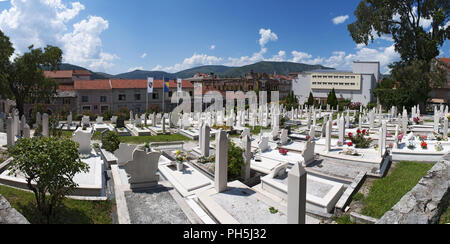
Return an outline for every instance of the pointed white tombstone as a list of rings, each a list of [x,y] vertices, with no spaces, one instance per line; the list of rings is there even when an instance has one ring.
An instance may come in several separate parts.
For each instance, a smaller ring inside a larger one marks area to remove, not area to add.
[[[379,151],[379,157],[381,157],[382,159],[384,150],[383,147],[383,143],[385,143],[385,135],[383,135],[384,133],[383,128],[380,128],[379,131],[379,139],[378,143]]]
[[[48,114],[44,113],[42,117],[42,136],[47,137],[49,137],[49,121]]]
[[[342,143],[342,145],[345,141],[345,122],[343,114],[339,120],[339,143]]]
[[[359,118],[358,129],[360,129],[361,131],[362,127],[362,117],[360,113]]]
[[[250,171],[251,173],[250,166],[252,154],[251,149],[251,140],[249,135],[247,135],[242,138],[242,144],[244,151],[243,156],[245,164],[242,168],[242,179],[243,177],[244,181],[248,181],[250,178]]]
[[[133,151],[133,160],[127,162],[124,166],[126,172],[129,177],[128,180],[131,189],[140,189],[152,187],[158,184],[159,179],[159,175],[157,173],[158,168],[158,164],[161,153],[155,152],[148,153],[141,149],[138,148]]]
[[[331,150],[331,141],[332,125],[332,121],[328,121],[326,125],[325,124],[326,132],[325,131],[326,137],[325,142],[326,148],[326,152],[330,152]]]
[[[272,138],[273,140],[277,140],[279,137],[279,127],[277,126],[273,126],[272,133],[271,132]]]
[[[306,209],[307,179],[307,174],[305,170],[299,163],[295,163],[288,175],[288,192],[287,215],[287,224],[306,224]]]
[[[387,125],[385,121],[382,121],[382,137],[383,135],[382,148],[384,150],[386,150],[387,144],[386,146],[387,132]]]
[[[96,118],[96,124],[104,124],[103,119],[103,117],[99,116]]]
[[[111,123],[113,124],[117,124],[118,116],[112,116],[111,119]]]
[[[261,153],[265,152],[270,149],[268,142],[269,144],[269,137],[265,137],[263,136],[259,144],[258,145],[259,150],[260,148]]]
[[[166,119],[164,116],[162,119],[162,128],[163,134],[166,134]]]
[[[115,157],[117,158],[117,162],[118,166],[122,166],[133,159],[133,153],[136,148],[137,148],[137,145],[120,143],[119,148],[114,153]]]
[[[448,126],[449,122],[447,117],[445,115],[444,119],[443,130],[443,137],[446,141],[448,138]]]
[[[71,124],[72,126],[73,120],[72,113],[71,111],[67,118],[68,129],[70,129]],[[115,116],[112,117],[116,117],[117,120],[117,117]]]
[[[29,138],[31,137],[30,132],[30,128],[28,124],[25,124],[23,130],[23,138]]]
[[[216,151],[215,174],[215,188],[218,193],[224,192],[227,188],[228,176],[228,142],[227,133],[221,129],[217,132],[216,139]]]
[[[308,109],[307,116],[307,128],[310,129],[311,125],[311,114],[309,110]]]
[[[439,133],[439,127],[440,117],[438,113],[437,112],[434,116],[434,125],[433,130],[434,128],[434,133]]]
[[[202,128],[202,134],[201,132],[202,140],[202,145],[201,149],[202,155],[203,157],[208,158],[210,155],[210,128],[206,123]]]
[[[40,112],[37,112],[36,115],[36,125],[38,126],[42,124],[42,116]]]
[[[326,135],[326,127],[328,123],[328,117],[326,116],[325,115],[324,120],[322,124],[321,137],[322,138],[324,138]]]
[[[406,110],[404,110],[403,113],[401,122],[402,124],[402,129],[403,133],[405,133],[406,135],[408,128],[408,115]]]
[[[317,119],[316,115],[316,111],[317,110],[313,109],[313,127],[317,126],[316,125],[316,119]]]
[[[7,120],[7,146],[10,147],[15,145],[15,136],[13,126],[13,119],[10,117],[8,117]]]

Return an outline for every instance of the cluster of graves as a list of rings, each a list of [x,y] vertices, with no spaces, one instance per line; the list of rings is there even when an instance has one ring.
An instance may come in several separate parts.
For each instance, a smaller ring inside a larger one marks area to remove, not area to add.
[[[64,121],[60,122],[60,128],[73,131],[73,140],[79,143],[79,152],[85,162],[90,165],[90,172],[75,176],[80,189],[73,195],[87,197],[106,197],[105,180],[102,176],[103,170],[111,170],[119,218],[120,223],[129,223],[125,193],[155,187],[163,181],[171,184],[199,217],[206,223],[278,224],[283,223],[318,223],[320,217],[330,218],[337,211],[345,211],[353,195],[367,176],[384,177],[391,161],[437,161],[450,151],[450,141],[448,137],[448,106],[436,107],[433,115],[422,115],[418,106],[410,112],[393,107],[385,114],[379,108],[352,110],[346,109],[342,112],[329,108],[301,106],[288,110],[283,106],[272,104],[245,110],[185,113],[177,115],[178,122],[172,123],[171,114],[136,115],[130,112],[130,120],[121,122],[114,116],[109,123],[98,117],[95,122],[90,122],[88,117],[83,117],[81,122],[74,122],[71,115]],[[121,144],[118,150],[114,152],[93,148],[92,136],[95,131],[116,131],[121,135],[145,136],[178,133],[195,140],[194,146],[178,142],[161,142],[144,145]],[[13,146],[18,137],[34,137],[34,129],[30,129],[24,117],[20,118],[15,110],[5,121],[0,120],[0,145]],[[244,164],[240,179],[230,179],[228,172],[229,140],[242,148]],[[8,170],[0,170],[0,183],[25,188],[24,179],[20,176],[8,176]],[[31,128],[42,128],[41,135],[48,136],[48,114],[37,115],[36,124]],[[364,148],[358,148],[358,143],[351,140],[355,136],[360,136],[367,142]]]

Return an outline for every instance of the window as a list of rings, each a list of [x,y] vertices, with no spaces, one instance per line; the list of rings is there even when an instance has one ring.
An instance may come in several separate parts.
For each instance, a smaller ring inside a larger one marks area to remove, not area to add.
[[[330,79],[334,77],[332,76],[328,76],[329,79],[330,77]]]
[[[119,97],[119,101],[126,101],[126,95],[122,94],[120,94]]]
[[[105,96],[101,96],[100,98],[100,102],[105,103],[103,102],[107,102],[107,97]]]
[[[94,110],[98,110],[98,106],[96,105],[94,105]]]
[[[66,106],[66,104],[70,105],[71,104],[70,99],[64,98],[63,100],[63,104],[65,104]]]
[[[90,111],[90,106],[83,106],[82,109],[84,111]]]
[[[87,96],[82,96],[82,102],[86,102],[84,103],[89,102],[89,97]],[[89,107],[89,109],[90,109],[90,108]]]
[[[140,101],[141,99],[141,94],[135,94],[135,101]]]
[[[153,99],[159,99],[159,94],[157,93],[153,93],[152,96]]]

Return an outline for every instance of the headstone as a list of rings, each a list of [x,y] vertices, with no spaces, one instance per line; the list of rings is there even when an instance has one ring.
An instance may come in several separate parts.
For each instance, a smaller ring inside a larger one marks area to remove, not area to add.
[[[270,149],[268,142],[269,144],[269,138],[263,136],[258,146],[261,152],[262,153]]]
[[[295,163],[288,175],[288,192],[287,215],[287,220],[288,224],[306,224],[306,209],[307,179],[307,174],[305,170],[299,163]]]
[[[243,133],[242,131],[241,137],[244,138],[247,136],[250,137],[250,129],[248,128],[244,128]]]
[[[8,119],[7,117],[7,146],[10,147],[15,145],[15,138],[13,126],[13,120],[10,116]]]
[[[118,116],[112,116],[111,119],[111,123],[116,124],[117,124],[117,122]]]
[[[288,135],[288,131],[287,129],[283,129],[281,132],[280,141],[281,145],[285,145],[287,144],[289,140]]]
[[[166,119],[164,116],[162,119],[162,126],[163,134],[166,134]]]
[[[133,160],[133,153],[136,148],[137,148],[137,145],[131,144],[120,143],[119,148],[114,153],[115,157],[116,155],[118,165],[121,166],[126,165],[124,164],[130,161]]]
[[[401,122],[402,124],[402,129],[403,133],[405,133],[406,135],[408,128],[408,115],[406,110],[404,110],[403,113]]]
[[[314,155],[315,149],[315,142],[310,140],[306,143],[304,151],[302,152],[303,160],[304,158],[303,165],[303,166],[307,167],[307,166],[315,161],[315,153]]]
[[[26,120],[25,115],[22,115],[21,119],[20,128],[21,133],[18,134],[21,134],[23,137],[24,128],[27,123]]]
[[[38,126],[42,124],[42,116],[40,112],[37,112],[36,115],[36,125]]]
[[[82,117],[81,126],[89,126],[90,124],[90,117],[88,116],[84,116]]]
[[[216,150],[215,173],[215,188],[218,193],[224,192],[227,188],[228,176],[228,142],[227,133],[221,129],[217,132],[216,139]]]
[[[443,137],[444,139],[448,139],[448,126],[449,122],[447,117],[444,117],[443,133]]]
[[[273,126],[272,133],[271,132],[272,138],[273,140],[277,140],[279,137],[279,127],[277,126]]]
[[[99,116],[98,118],[97,116],[96,123],[97,124],[104,124],[103,119],[103,117]]]
[[[341,116],[341,118],[339,120],[339,143],[342,143],[342,145],[345,141],[345,121],[343,116]]]
[[[331,141],[332,125],[332,121],[328,121],[326,125],[324,126],[326,129],[326,133],[325,131],[326,137],[325,142],[326,148],[326,152],[330,152],[331,150]]]
[[[201,132],[202,140],[202,144],[201,148],[202,156],[205,156],[203,157],[207,158],[211,155],[209,155],[210,151],[210,128],[206,123],[202,128],[202,134]]]
[[[247,135],[242,138],[242,144],[244,151],[243,156],[245,164],[242,168],[242,176],[244,180],[244,181],[248,181],[250,178],[250,171],[251,173],[250,166],[252,154],[251,149],[251,141],[250,136]]]
[[[71,125],[72,125],[73,121],[72,113],[71,111],[67,118],[67,122],[69,129]]]
[[[158,184],[159,179],[159,175],[157,173],[158,168],[158,164],[161,153],[157,152],[152,152],[148,153],[142,149],[136,148],[133,153],[133,159],[125,164],[124,167],[129,177],[128,180],[131,189],[142,189],[152,187]]]
[[[379,157],[383,157],[383,151],[384,151],[383,147],[383,143],[385,143],[385,136],[383,132],[384,132],[382,127],[381,129],[380,127],[379,132],[379,139],[378,143],[379,149]]]
[[[328,123],[328,117],[326,116],[325,115],[324,120],[322,124],[321,137],[322,138],[324,138],[326,135],[326,127]]]
[[[44,113],[42,117],[42,136],[47,137],[49,137],[49,121],[48,114]]]
[[[30,128],[28,124],[25,124],[23,130],[23,138],[29,138],[31,137],[30,132]]]
[[[435,114],[434,117],[434,126],[433,130],[434,128],[434,133],[439,133],[439,126],[440,118],[439,114]]]
[[[0,132],[2,132],[3,134],[4,130],[4,123],[3,119],[0,119]]]

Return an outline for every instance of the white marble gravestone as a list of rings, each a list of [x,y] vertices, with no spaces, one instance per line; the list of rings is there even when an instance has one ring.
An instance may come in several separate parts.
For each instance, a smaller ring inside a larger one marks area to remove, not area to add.
[[[339,120],[339,130],[338,134],[339,138],[339,143],[342,143],[342,145],[345,141],[345,122],[343,114]]]
[[[263,136],[261,139],[260,144],[259,142],[258,147],[262,153],[270,149],[269,144],[269,137],[267,137]]]
[[[7,120],[7,146],[10,147],[15,145],[15,136],[13,126],[13,119],[10,117],[8,117]]]
[[[288,175],[288,189],[287,218],[287,224],[306,224],[306,209],[307,179],[307,174],[305,170],[299,163],[295,163]]]
[[[285,145],[287,144],[289,140],[288,135],[288,131],[287,129],[283,129],[281,132],[280,141],[281,145]]]
[[[119,148],[114,153],[114,154],[117,159],[117,164],[120,166],[122,166],[133,159],[133,153],[134,151],[137,147],[137,145],[131,144],[120,143]]]
[[[243,156],[245,164],[242,168],[242,176],[245,181],[247,181],[250,177],[250,171],[251,173],[250,166],[252,154],[251,149],[251,140],[249,135],[247,135],[242,138],[242,144],[244,151]]]
[[[78,130],[74,132],[72,139],[73,141],[79,143],[78,150],[81,155],[90,155],[91,153],[92,148],[91,147],[91,142],[92,134],[87,130],[78,129]]]
[[[103,119],[103,117],[99,116],[98,118],[97,116],[96,123],[97,124],[104,124]]]
[[[228,176],[228,142],[227,133],[221,129],[216,133],[216,150],[215,173],[215,188],[218,193],[224,192],[227,188]]]
[[[306,142],[305,148],[302,153],[303,158],[304,160],[302,164],[303,164],[303,166],[307,167],[307,166],[315,161],[315,153],[314,155],[315,147],[315,142],[310,140]]]
[[[123,166],[129,177],[128,180],[131,189],[140,189],[152,187],[157,185],[159,180],[159,176],[157,173],[158,168],[158,164],[161,153],[155,152],[148,153],[141,149],[138,148],[133,151],[133,159],[127,163]]]
[[[117,122],[118,116],[112,116],[111,119],[111,123],[116,124],[117,124]]]
[[[25,124],[23,130],[23,138],[29,138],[31,137],[30,132],[30,128],[28,124]]]
[[[42,117],[42,136],[47,137],[49,137],[49,121],[48,114],[44,113]]]
[[[206,123],[204,126],[203,124],[201,136],[202,137],[201,144],[202,142],[201,148],[201,152],[203,157],[208,158],[210,155],[210,128]]]
[[[447,117],[444,117],[443,132],[443,137],[444,139],[448,139],[448,126],[449,122]]]

